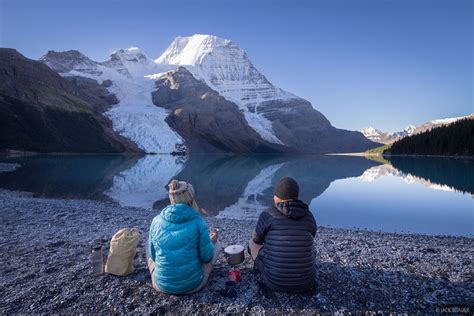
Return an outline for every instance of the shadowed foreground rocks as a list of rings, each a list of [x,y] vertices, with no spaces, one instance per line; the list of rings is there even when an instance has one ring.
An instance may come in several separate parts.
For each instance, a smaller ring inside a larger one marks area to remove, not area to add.
[[[156,211],[121,207],[113,203],[84,200],[51,200],[34,198],[29,194],[0,190],[0,273],[2,277],[0,285],[0,313],[126,313],[259,313],[310,313],[344,311],[381,311],[434,313],[447,306],[461,306],[473,310],[474,295],[473,278],[474,239],[462,237],[438,237],[414,235],[404,235],[340,229],[320,228],[316,237],[317,269],[317,288],[315,292],[302,295],[261,292],[248,255],[241,267],[242,279],[237,299],[222,297],[221,291],[229,268],[221,254],[207,287],[197,294],[186,296],[170,296],[158,293],[151,287],[150,278],[145,263],[145,242],[150,221],[156,215]],[[142,234],[135,262],[135,273],[124,278],[108,275],[92,276],[89,261],[90,247],[96,240],[105,243],[104,256],[107,252],[108,240],[121,227],[137,227]],[[220,227],[223,244],[238,243],[245,244],[255,222],[207,218],[210,228]]]

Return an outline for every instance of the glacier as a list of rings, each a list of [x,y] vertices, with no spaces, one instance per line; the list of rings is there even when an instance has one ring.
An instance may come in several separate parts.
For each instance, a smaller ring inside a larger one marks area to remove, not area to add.
[[[155,80],[164,70],[153,61],[149,60],[141,50],[135,47],[121,49],[112,53],[107,61],[100,63],[91,60],[78,52],[71,53],[71,60],[58,62],[53,58],[48,57],[49,53],[39,59],[58,72],[63,76],[80,76],[96,80],[99,84],[109,79],[113,84],[107,89],[118,97],[119,103],[115,105],[105,113],[112,121],[114,131],[136,143],[138,147],[147,153],[171,153],[185,148],[183,138],[169,127],[165,120],[169,113],[166,109],[154,105],[152,101],[152,93],[155,88]],[[52,54],[62,54],[54,52]]]
[[[312,107],[309,102],[273,85],[254,66],[243,49],[230,40],[210,35],[197,34],[189,37],[177,37],[158,59],[149,59],[140,48],[134,47],[114,51],[106,61],[96,62],[77,51],[56,52],[50,51],[39,59],[62,76],[80,76],[96,80],[99,84],[109,81],[107,89],[116,96],[119,102],[103,113],[112,121],[112,127],[114,131],[132,141],[146,153],[162,153],[189,152],[184,138],[172,129],[166,120],[170,118],[170,110],[153,103],[152,93],[157,91],[157,83],[165,77],[176,72],[183,66],[191,75],[237,107],[244,117],[247,125],[257,133],[254,138],[263,143],[260,150],[281,151],[286,147],[293,151],[312,152],[324,152],[364,150],[373,144],[356,132],[345,131],[334,128],[324,116]]]
[[[114,131],[136,143],[138,147],[148,153],[170,153],[185,149],[184,141],[179,134],[173,131],[165,121],[168,111],[153,104],[151,95],[155,87],[154,81],[162,77],[165,72],[174,70],[181,66],[185,67],[197,79],[202,81],[226,99],[236,104],[240,109],[249,125],[266,141],[277,144],[284,144],[275,135],[270,121],[259,113],[259,104],[269,101],[298,98],[292,94],[275,87],[255,68],[243,50],[231,41],[208,35],[196,35],[188,37],[179,37],[174,40],[166,51],[156,60],[151,60],[137,47],[115,50],[107,61],[99,63],[94,61],[77,51],[72,51],[59,53],[51,51],[39,59],[64,76],[80,76],[96,80],[100,83],[106,80],[111,80],[113,85],[107,89],[118,97],[119,103],[105,113],[112,121]]]
[[[105,113],[112,120],[114,130],[118,132],[123,136],[133,140],[139,147],[148,153],[171,153],[177,150],[179,146],[184,146],[184,142],[180,136],[169,127],[165,120],[169,113],[166,109],[158,107],[153,104],[151,94],[155,87],[154,81],[144,76],[127,79],[112,79],[113,84],[110,90],[116,94],[120,102]]]

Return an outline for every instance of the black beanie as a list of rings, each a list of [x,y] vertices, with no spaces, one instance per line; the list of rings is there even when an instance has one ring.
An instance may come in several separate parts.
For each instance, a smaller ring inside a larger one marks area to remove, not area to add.
[[[288,177],[284,177],[276,184],[274,192],[274,195],[278,197],[283,200],[297,200],[299,195],[299,187],[297,182],[292,178]]]

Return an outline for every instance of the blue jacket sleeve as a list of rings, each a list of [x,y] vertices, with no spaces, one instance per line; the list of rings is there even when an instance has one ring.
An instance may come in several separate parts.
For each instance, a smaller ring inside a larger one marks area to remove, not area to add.
[[[213,258],[214,252],[214,246],[210,238],[209,231],[207,226],[201,218],[198,219],[199,242],[199,258],[202,263],[206,263],[210,262]]]
[[[155,221],[152,221],[149,232],[148,245],[148,251],[150,255],[150,257],[155,263],[156,257],[156,253],[153,242],[152,237],[154,235],[155,229]]]

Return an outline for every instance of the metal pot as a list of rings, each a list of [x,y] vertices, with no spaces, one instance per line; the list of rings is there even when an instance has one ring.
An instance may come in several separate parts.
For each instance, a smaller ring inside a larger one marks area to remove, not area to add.
[[[228,264],[233,266],[239,264],[243,262],[245,258],[244,247],[241,245],[230,245],[224,249],[224,252],[226,256]]]

